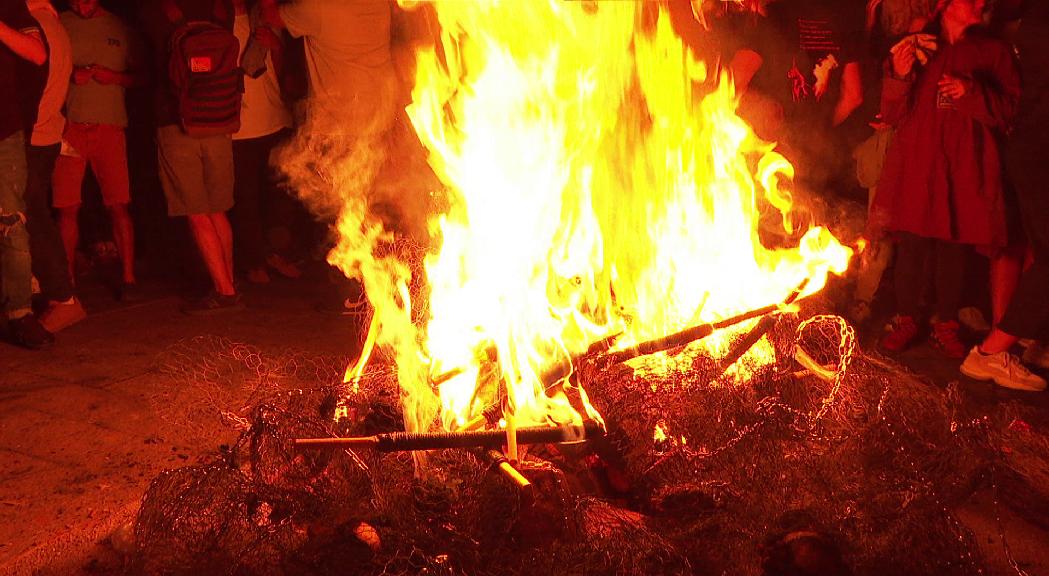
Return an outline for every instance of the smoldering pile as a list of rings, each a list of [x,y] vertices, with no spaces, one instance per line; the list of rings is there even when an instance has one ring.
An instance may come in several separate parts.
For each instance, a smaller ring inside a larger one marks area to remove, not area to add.
[[[274,395],[255,406],[248,428],[228,453],[210,463],[169,471],[156,478],[144,497],[135,528],[135,553],[128,565],[137,574],[974,574],[983,565],[971,535],[951,512],[983,487],[1028,496],[1021,501],[1002,501],[1044,526],[1048,501],[1049,438],[1025,423],[1032,417],[1021,404],[1001,403],[985,415],[970,414],[954,386],[942,390],[896,365],[854,350],[849,327],[835,317],[783,317],[768,333],[779,362],[763,369],[724,373],[718,362],[701,353],[677,353],[675,368],[652,371],[639,366],[593,364],[578,376],[608,428],[604,439],[581,445],[539,445],[524,453],[516,468],[533,483],[527,494],[466,450],[429,451],[419,466],[411,454],[356,450],[301,451],[293,447],[294,438],[367,435],[400,430],[399,392],[391,371],[367,373],[336,420],[337,399],[345,391],[333,370],[327,383]]]

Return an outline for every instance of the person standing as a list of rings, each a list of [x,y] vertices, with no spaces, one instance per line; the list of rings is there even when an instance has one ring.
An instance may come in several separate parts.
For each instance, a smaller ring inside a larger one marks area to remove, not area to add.
[[[125,90],[139,82],[133,33],[120,18],[102,8],[98,0],[71,0],[69,10],[60,16],[71,42],[74,68],[66,104],[68,123],[63,136],[67,146],[57,160],[54,175],[54,206],[58,211],[58,221],[64,244],[71,278],[75,284],[76,249],[79,241],[78,215],[81,203],[81,190],[86,168],[90,166],[99,184],[104,203],[111,220],[114,240],[121,259],[121,278],[118,297],[123,300],[137,299],[138,294],[134,265],[134,230],[128,209],[130,194],[125,133],[127,122]]]
[[[40,322],[50,332],[55,333],[84,319],[87,313],[75,296],[66,255],[60,233],[53,219],[51,211],[52,176],[59,153],[66,120],[62,112],[66,100],[72,67],[71,47],[69,38],[50,0],[28,0],[27,5],[31,14],[40,26],[48,51],[46,70],[41,71],[46,77],[29,143],[26,149],[28,180],[25,194],[27,227],[29,233],[32,270],[40,284],[42,294],[47,300],[47,309],[41,314]]]
[[[157,78],[155,96],[158,156],[161,182],[167,202],[169,217],[187,217],[192,238],[209,274],[213,289],[205,296],[182,306],[183,313],[192,314],[209,314],[243,309],[243,304],[234,285],[233,266],[233,233],[227,214],[234,204],[234,170],[231,135],[236,129],[215,131],[209,134],[189,134],[183,117],[178,82],[172,77],[173,59],[172,39],[189,22],[207,22],[232,36],[234,12],[231,0],[152,0],[144,4],[141,19],[153,48]],[[211,72],[219,62],[211,54],[187,64]],[[232,118],[226,118],[224,109],[222,121],[236,124],[239,102]]]
[[[292,123],[291,115],[281,96],[277,67],[282,61],[282,44],[280,38],[267,26],[251,26],[257,19],[248,0],[234,0],[235,17],[234,30],[241,47],[242,61],[248,57],[249,43],[255,41],[267,49],[263,69],[257,77],[245,76],[240,128],[233,136],[234,182],[234,208],[231,214],[237,256],[251,283],[269,283],[268,265],[284,275],[295,277],[301,274],[298,269],[271,248],[266,233],[267,226],[289,228],[292,211],[288,207],[292,200],[276,186],[274,175],[269,163],[271,153],[276,145],[285,138]]]
[[[1000,144],[1013,120],[1020,97],[1020,76],[1013,47],[989,33],[982,25],[985,0],[942,0],[939,19],[942,30],[938,42],[930,43],[921,36],[907,36],[893,48],[883,87],[882,112],[884,120],[896,127],[896,136],[888,152],[869,220],[873,240],[890,231],[898,242],[895,281],[898,312],[880,345],[891,353],[904,350],[918,337],[920,304],[930,275],[935,279],[934,314],[930,321],[933,344],[949,358],[965,358],[968,348],[960,341],[958,317],[967,251],[971,246],[992,254],[1010,246]]]
[[[1044,145],[1044,129],[1049,123],[1049,4],[1041,1],[1025,3],[1015,0],[1003,0],[998,7],[1001,20],[1020,24],[1015,42],[1024,84],[1017,116],[1005,150],[1006,172],[1016,191],[1025,230],[1033,260],[1031,266],[1025,271],[1002,319],[979,345],[972,348],[959,369],[964,375],[980,380],[992,380],[1001,387],[1026,391],[1042,391],[1046,389],[1046,379],[1030,372],[1010,350],[1022,339],[1032,340],[1022,358],[1026,363],[1049,369],[1049,356],[1044,343],[1049,341],[1049,255],[1049,195],[1045,192],[1049,177],[1049,155]]]
[[[39,322],[31,311],[32,278],[28,231],[26,225],[24,197],[27,179],[24,132],[27,124],[20,105],[24,98],[24,87],[19,76],[19,67],[23,61],[40,66],[47,60],[47,51],[39,28],[22,0],[3,0],[0,4],[0,103],[0,167],[0,245],[0,280],[3,296],[2,308],[7,317],[10,337],[17,344],[30,349],[41,349],[54,343],[54,337]]]
[[[309,84],[306,123],[297,136],[303,154],[282,156],[282,160],[299,196],[320,218],[333,224],[347,204],[360,215],[369,209],[369,198],[382,165],[381,155],[374,153],[393,126],[400,101],[399,84],[391,50],[392,4],[384,0],[295,0],[278,4],[277,0],[261,0],[262,13],[267,24],[275,30],[286,29],[294,38],[304,38]],[[333,266],[329,272],[331,291],[323,297],[318,307],[321,311],[343,315],[358,315],[366,309],[363,285],[355,278],[346,281],[342,273]],[[305,177],[301,175],[317,172],[313,161],[317,155],[325,156],[331,169],[319,177]]]

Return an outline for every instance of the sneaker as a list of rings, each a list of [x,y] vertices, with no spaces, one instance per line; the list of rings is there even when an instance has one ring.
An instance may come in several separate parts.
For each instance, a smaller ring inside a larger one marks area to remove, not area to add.
[[[53,334],[81,321],[87,317],[87,313],[78,299],[74,297],[68,302],[50,302],[47,308],[40,316],[39,322],[45,329]]]
[[[9,320],[9,332],[14,343],[31,350],[39,350],[49,347],[54,344],[55,339],[52,333],[48,331],[44,328],[33,314],[28,314],[20,318]]]
[[[990,331],[992,327],[980,309],[973,307],[966,307],[959,310],[957,315],[960,323],[974,333],[980,334],[984,334]]]
[[[968,350],[966,346],[961,340],[959,334],[961,326],[957,321],[952,320],[943,322],[935,321],[931,322],[931,338],[935,347],[948,358],[957,359],[965,358]]]
[[[315,309],[319,312],[325,314],[339,316],[361,316],[367,313],[368,309],[367,301],[363,298],[358,299],[346,298],[341,301],[323,301],[319,302],[315,305]]]
[[[1049,369],[1049,344],[1038,342],[1032,342],[1027,346],[1022,358],[1025,363],[1045,369]]]
[[[117,291],[117,299],[122,302],[127,303],[142,302],[145,298],[145,296],[137,283],[129,282],[122,282]]]
[[[1046,381],[1041,377],[1030,372],[1017,357],[1007,352],[1002,352],[994,354],[983,354],[978,347],[973,347],[960,367],[962,374],[974,379],[984,381],[992,380],[998,385],[1010,389],[1026,391],[1042,391],[1046,389]]]
[[[885,335],[880,340],[880,346],[885,350],[894,353],[899,353],[906,349],[918,337],[918,328],[914,318],[910,316],[898,315],[892,319]]]
[[[302,271],[297,265],[277,254],[270,254],[266,259],[266,264],[284,277],[292,279],[296,279],[302,277]]]
[[[260,267],[249,270],[246,274],[246,278],[250,284],[262,285],[270,283],[271,279],[265,268]]]
[[[242,302],[239,294],[229,295],[223,295],[213,292],[200,299],[192,302],[185,303],[181,308],[182,312],[189,315],[205,315],[216,314],[226,312],[233,312],[243,310],[245,306]]]

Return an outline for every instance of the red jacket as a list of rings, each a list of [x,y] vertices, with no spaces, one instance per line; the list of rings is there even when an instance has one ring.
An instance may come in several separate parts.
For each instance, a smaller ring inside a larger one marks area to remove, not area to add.
[[[897,128],[896,137],[888,152],[871,213],[871,225],[875,230],[908,232],[919,236],[987,247],[1000,247],[1008,244],[1006,209],[1004,194],[1001,143],[1016,112],[1021,89],[1020,76],[1015,54],[1010,45],[991,36],[979,28],[972,28],[953,45],[941,41],[940,49],[913,79],[886,78],[883,86],[882,113],[884,120]],[[973,79],[973,88],[964,97],[953,101],[938,101],[938,82],[944,74]]]

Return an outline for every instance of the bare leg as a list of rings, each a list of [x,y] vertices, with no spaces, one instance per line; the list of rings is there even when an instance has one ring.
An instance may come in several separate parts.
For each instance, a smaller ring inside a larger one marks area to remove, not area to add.
[[[213,283],[215,289],[219,294],[229,296],[235,294],[232,278],[227,265],[222,241],[219,234],[214,225],[211,214],[197,214],[188,216],[191,231]]]
[[[996,327],[992,329],[985,339],[979,346],[979,350],[985,354],[994,354],[1007,351],[1018,342],[1019,338],[1007,333]]]
[[[137,283],[134,271],[134,236],[133,227],[127,204],[118,204],[108,207],[112,223],[114,239],[122,262],[122,282],[129,284]]]
[[[79,240],[78,214],[80,206],[76,206],[68,207],[59,209],[57,221],[62,241],[66,254],[69,268],[68,271],[71,281],[75,286],[76,280],[75,270],[76,250]]]
[[[231,282],[234,277],[233,266],[233,234],[231,225],[225,213],[220,211],[219,213],[210,214],[209,217],[221,244],[226,273]]]
[[[990,287],[993,322],[996,327],[1005,314],[1022,275],[1025,259],[1025,247],[1008,247],[990,260]]]

